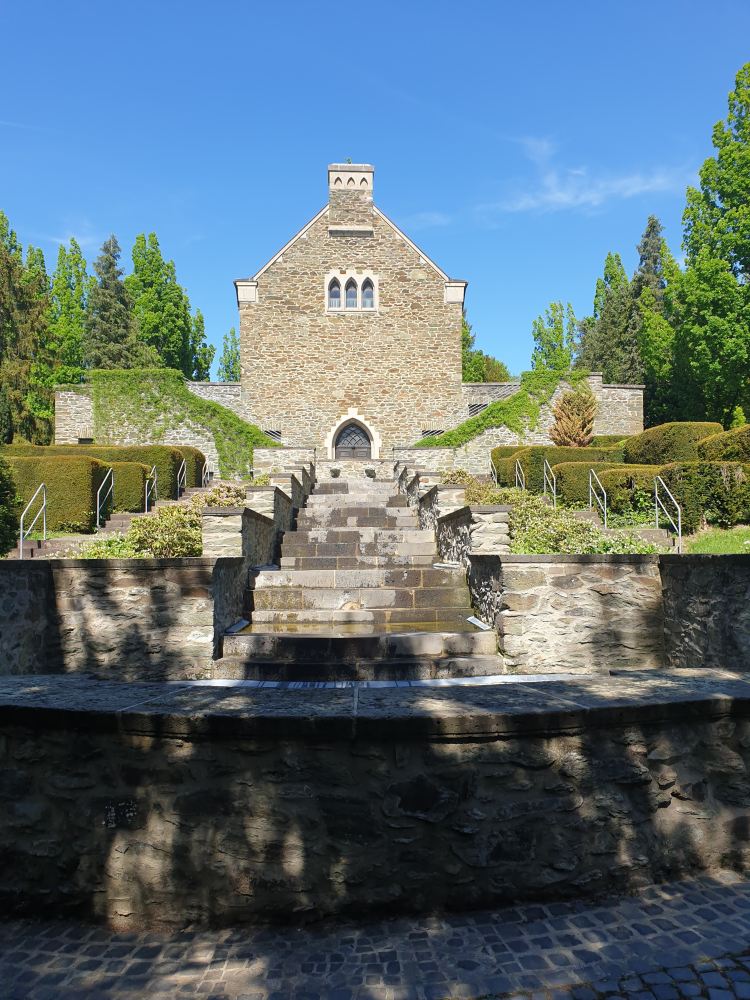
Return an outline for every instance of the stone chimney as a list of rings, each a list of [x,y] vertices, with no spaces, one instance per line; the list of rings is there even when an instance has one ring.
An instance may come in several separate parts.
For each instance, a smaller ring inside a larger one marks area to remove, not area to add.
[[[328,168],[329,206],[329,229],[355,232],[372,231],[373,225],[372,213],[374,168],[368,164],[331,164]]]

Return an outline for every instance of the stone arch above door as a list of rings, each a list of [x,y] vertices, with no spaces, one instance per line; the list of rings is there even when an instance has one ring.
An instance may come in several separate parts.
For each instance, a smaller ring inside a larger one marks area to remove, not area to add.
[[[328,458],[332,459],[336,458],[336,444],[341,433],[350,426],[357,427],[362,430],[369,440],[371,449],[370,459],[379,459],[381,455],[382,441],[380,434],[359,414],[357,408],[350,408],[346,414],[341,415],[326,437],[325,442],[325,447]]]

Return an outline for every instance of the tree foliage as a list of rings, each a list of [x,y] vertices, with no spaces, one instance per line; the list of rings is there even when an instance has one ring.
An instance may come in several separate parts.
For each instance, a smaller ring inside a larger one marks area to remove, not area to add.
[[[561,447],[586,447],[591,444],[597,407],[597,401],[588,384],[584,383],[575,390],[563,394],[553,409],[554,423],[550,431],[550,437],[555,444]]]
[[[534,346],[532,357],[533,370],[542,369],[555,372],[566,372],[571,368],[576,337],[576,319],[570,302],[565,307],[562,302],[558,301],[550,304],[545,313],[534,320],[532,327]]]
[[[241,374],[239,341],[234,326],[223,337],[222,350],[218,366],[218,379],[222,382],[239,382]]]
[[[462,336],[461,340],[462,356],[462,382],[470,382],[509,381],[511,377],[509,372],[504,363],[480,350],[474,346],[476,338],[472,331],[472,327],[464,315],[462,319]]]

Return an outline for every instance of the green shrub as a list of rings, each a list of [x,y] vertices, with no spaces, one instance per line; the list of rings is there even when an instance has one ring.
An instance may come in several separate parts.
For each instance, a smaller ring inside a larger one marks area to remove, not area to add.
[[[11,449],[4,449],[3,457],[10,468],[22,508],[27,504],[40,484],[45,482],[47,494],[47,529],[53,531],[92,532],[96,525],[96,493],[106,474],[108,465],[90,456],[79,456],[36,454],[27,457],[7,454]]]
[[[115,462],[136,462],[146,464],[150,470],[155,465],[158,478],[158,494],[161,499],[175,498],[177,494],[177,482],[179,469],[183,459],[181,452],[175,447],[164,445],[123,446],[103,444],[83,445],[72,444],[41,446],[24,444],[19,445],[14,444],[1,451],[10,455],[36,456],[41,455],[84,455],[96,458],[108,464]]]
[[[188,446],[179,445],[175,446],[182,456],[186,463],[186,487],[200,487],[202,484],[202,475],[204,466],[206,462],[205,455],[199,449]]]
[[[592,438],[591,447],[608,447],[616,445],[624,445],[628,438],[624,435],[612,434],[606,434],[602,435],[596,435]]]
[[[606,491],[609,508],[617,514],[640,514],[647,510],[654,511],[654,481],[656,476],[661,474],[661,466],[649,466],[625,465],[600,472],[599,477],[603,487]]]
[[[18,523],[20,512],[17,494],[17,488],[9,465],[0,458],[0,556],[5,555],[16,544],[18,533]]]
[[[528,492],[511,488],[499,488],[466,476],[464,480],[467,503],[506,504],[511,508],[510,517],[511,552],[515,554],[576,554],[599,553],[643,553],[656,551],[655,547],[632,534],[625,534],[609,537],[593,524],[578,520],[572,513],[561,508],[555,510],[541,498]]]
[[[736,429],[712,435],[698,443],[698,458],[710,461],[721,460],[750,462],[750,425],[745,425]]]
[[[659,474],[682,508],[683,531],[690,533],[707,523],[725,527],[750,520],[750,465],[734,462],[721,462],[699,461],[697,462],[672,463],[662,468]]]
[[[204,507],[245,507],[247,499],[245,487],[223,483],[215,486],[207,492],[194,495],[191,500],[192,506],[200,511]]]
[[[557,495],[564,504],[572,506],[578,506],[588,503],[589,493],[589,473],[592,468],[601,477],[602,472],[614,468],[618,468],[623,464],[616,462],[599,462],[595,463],[573,462],[564,462],[552,466],[552,470],[556,478]]]
[[[656,426],[629,438],[624,447],[625,460],[628,464],[657,465],[675,461],[691,461],[699,458],[698,443],[711,435],[715,435],[723,430],[721,424],[708,422],[672,422]]]
[[[86,544],[77,554],[76,558],[93,559],[136,558],[146,558],[144,554],[136,552],[127,536],[120,533],[113,533]]]
[[[515,444],[517,445],[500,446],[496,447],[491,450],[491,458],[493,465],[500,460],[510,457],[514,455],[526,446],[522,444]]]
[[[588,466],[601,462],[623,462],[622,448],[563,448],[544,444],[525,448],[515,456],[520,463],[526,477],[526,489],[536,493],[541,493],[544,487],[544,463],[545,457],[551,466],[559,465],[563,462],[581,462]],[[515,482],[515,472],[512,480]]]
[[[132,547],[136,555],[160,558],[198,556],[202,554],[202,542],[200,514],[197,509],[188,505],[175,505],[163,508],[152,515],[145,516],[134,519],[125,538]]]
[[[111,462],[109,466],[113,469],[114,483],[114,493],[113,508],[118,511],[133,512],[142,512],[145,508],[145,497],[146,483],[150,476],[150,467],[142,463],[130,462]]]

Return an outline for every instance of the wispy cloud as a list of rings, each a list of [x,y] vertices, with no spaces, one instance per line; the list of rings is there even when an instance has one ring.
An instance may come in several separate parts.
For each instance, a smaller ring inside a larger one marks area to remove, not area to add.
[[[400,225],[411,230],[421,230],[446,226],[450,224],[452,220],[448,214],[438,211],[425,211],[412,214],[400,220]]]
[[[544,212],[581,209],[594,210],[611,201],[627,199],[650,193],[684,191],[685,187],[694,180],[695,172],[684,167],[660,166],[621,173],[594,172],[586,166],[563,166],[555,162],[557,147],[550,139],[525,136],[517,141],[522,147],[527,158],[537,168],[533,186],[519,189],[498,201],[477,206],[480,215],[490,216],[500,213],[529,212]]]
[[[109,234],[98,231],[90,221],[86,220],[65,223],[62,229],[56,233],[44,232],[31,233],[32,240],[61,245],[67,245],[73,237],[78,243],[82,250],[97,248],[102,244]]]

